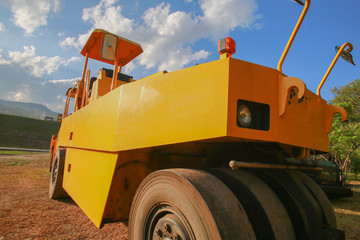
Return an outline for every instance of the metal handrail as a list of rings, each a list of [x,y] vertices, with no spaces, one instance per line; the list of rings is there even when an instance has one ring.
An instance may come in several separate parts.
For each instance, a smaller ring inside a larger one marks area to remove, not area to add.
[[[286,46],[280,59],[277,67],[278,71],[282,72],[282,65],[285,59],[292,44],[299,29],[303,21],[310,6],[310,4],[311,0],[306,0],[305,5],[302,12],[294,29],[290,37]]]
[[[333,68],[338,59],[344,50],[346,46],[348,47],[347,51],[350,52],[353,50],[353,47],[351,43],[347,42],[343,44],[337,53],[329,67],[323,78],[318,86],[317,91],[317,95],[320,96],[320,92],[322,87],[326,80]]]

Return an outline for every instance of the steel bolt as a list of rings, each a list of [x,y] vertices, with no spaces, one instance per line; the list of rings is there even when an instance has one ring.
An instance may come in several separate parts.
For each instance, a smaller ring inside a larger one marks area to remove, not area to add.
[[[163,234],[161,230],[159,229],[155,229],[155,234],[158,236],[162,237]]]
[[[173,233],[175,234],[172,234],[172,239],[175,240],[182,240],[181,236],[177,233]]]
[[[169,224],[165,224],[163,225],[163,229],[166,233],[167,232],[171,233],[171,228]]]

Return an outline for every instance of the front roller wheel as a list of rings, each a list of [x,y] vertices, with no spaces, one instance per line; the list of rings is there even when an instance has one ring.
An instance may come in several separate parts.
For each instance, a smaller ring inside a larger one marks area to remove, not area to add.
[[[51,199],[55,199],[67,197],[68,195],[62,186],[64,169],[65,161],[65,149],[59,149],[56,153],[53,162],[49,186],[49,196]]]
[[[206,172],[198,170],[183,169],[160,170],[151,174],[141,183],[135,195],[130,213],[129,226],[129,239],[133,240],[144,239],[175,239],[179,240],[192,239],[255,239],[255,235],[244,210],[230,190],[218,179],[212,175]]]

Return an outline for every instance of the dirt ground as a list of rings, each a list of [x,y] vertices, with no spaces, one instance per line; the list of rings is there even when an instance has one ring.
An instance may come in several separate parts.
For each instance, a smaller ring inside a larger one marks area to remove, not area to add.
[[[48,194],[48,186],[50,174],[48,171],[49,167],[48,154],[41,154],[37,155],[32,155],[10,156],[0,155],[0,240],[19,239],[33,240],[38,239],[120,239],[127,239],[127,226],[123,223],[114,223],[106,224],[101,230],[97,229],[82,211],[73,201],[69,199],[61,201],[57,201],[49,199]]]
[[[107,224],[100,230],[95,227],[82,211],[71,199],[60,201],[50,200],[48,197],[49,170],[48,154],[37,154],[35,155],[22,155],[18,156],[0,155],[0,240],[17,239],[35,240],[36,239],[103,239],[127,239],[127,226],[123,223],[113,223]],[[339,228],[346,231],[346,239],[351,240],[360,240],[360,192],[356,192],[354,197],[347,199],[332,200]]]

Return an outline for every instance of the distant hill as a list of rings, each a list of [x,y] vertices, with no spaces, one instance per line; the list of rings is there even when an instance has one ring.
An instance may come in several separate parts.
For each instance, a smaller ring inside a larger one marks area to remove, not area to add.
[[[54,119],[56,121],[58,114],[58,113],[52,111],[45,106],[40,104],[30,103],[17,102],[13,101],[1,100],[0,98],[0,113],[6,114],[9,115],[19,116],[37,119],[45,119],[46,117],[50,117]]]
[[[50,145],[50,142],[52,134],[56,135],[59,130],[61,124],[56,121],[51,121],[41,120],[10,115],[0,114],[0,146],[3,147],[35,148],[38,149],[48,149]]]

